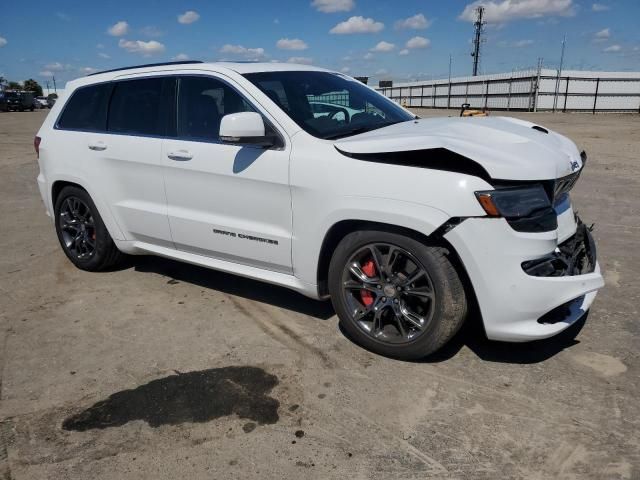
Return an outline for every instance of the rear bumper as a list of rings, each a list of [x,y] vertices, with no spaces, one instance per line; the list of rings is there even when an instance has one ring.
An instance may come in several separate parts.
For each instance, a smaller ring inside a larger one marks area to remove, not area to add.
[[[558,249],[558,231],[538,233],[523,233],[514,231],[504,219],[480,218],[469,218],[447,233],[445,237],[456,250],[466,269],[476,294],[487,335],[489,339],[518,342],[547,338],[560,333],[583,316],[591,305],[598,290],[604,283],[595,255],[595,248],[591,246],[592,263],[588,267],[561,272],[537,271],[538,274],[555,276],[535,276],[526,272],[522,265],[528,266],[530,262],[562,254]],[[574,242],[575,248],[583,248],[590,238],[588,230],[584,241]],[[562,243],[571,242],[573,237]],[[585,228],[579,224],[578,229]]]

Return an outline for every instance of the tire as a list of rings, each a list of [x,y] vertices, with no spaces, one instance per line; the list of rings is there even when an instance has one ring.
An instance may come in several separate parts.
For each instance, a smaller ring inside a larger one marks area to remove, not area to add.
[[[463,324],[467,313],[467,299],[462,281],[451,260],[447,249],[437,246],[431,246],[412,238],[391,232],[370,230],[354,232],[345,236],[334,251],[329,268],[328,285],[333,305],[343,329],[356,343],[373,352],[389,357],[407,360],[417,360],[436,352],[450,340]],[[377,253],[377,262],[372,258],[367,260],[367,252],[373,252],[372,245]],[[353,275],[353,264],[358,274],[365,273],[366,282],[361,283],[362,276]],[[382,265],[383,276],[375,271],[377,265]],[[391,269],[386,262],[393,258]],[[364,285],[367,289],[361,289],[359,285]],[[376,321],[378,309],[380,317]]]
[[[79,187],[68,186],[63,188],[55,200],[54,210],[55,214],[54,218],[57,236],[64,253],[77,268],[88,271],[99,271],[106,270],[114,266],[123,258],[123,254],[118,250],[109,233],[94,203],[88,193]]]

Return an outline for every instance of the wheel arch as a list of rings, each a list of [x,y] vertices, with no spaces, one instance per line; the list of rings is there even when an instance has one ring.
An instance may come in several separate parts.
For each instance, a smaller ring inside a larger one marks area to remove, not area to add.
[[[321,246],[317,266],[317,282],[319,296],[324,297],[328,296],[328,289],[327,282],[329,266],[333,253],[340,242],[347,235],[358,230],[376,230],[399,234],[412,238],[425,244],[444,248],[448,251],[451,260],[462,279],[466,291],[475,303],[475,292],[463,263],[455,248],[444,238],[444,234],[464,220],[456,217],[450,219],[428,234],[400,225],[374,221],[354,219],[341,220],[332,225],[326,233]]]
[[[51,212],[55,218],[55,204],[58,197],[63,189],[68,186],[76,187],[83,190],[88,194],[95,205],[109,233],[114,240],[123,240],[124,236],[121,230],[115,221],[107,204],[102,201],[99,196],[76,179],[60,178],[53,181],[50,190]]]

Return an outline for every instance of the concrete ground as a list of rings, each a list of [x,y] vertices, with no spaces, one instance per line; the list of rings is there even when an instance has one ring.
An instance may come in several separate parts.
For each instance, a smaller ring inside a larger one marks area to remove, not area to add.
[[[36,188],[37,165],[31,140],[47,112],[0,113],[0,308],[1,330],[0,477],[18,479],[226,478],[483,479],[508,478],[544,479],[640,479],[640,328],[638,322],[640,288],[640,116],[518,114],[569,135],[589,152],[589,165],[573,193],[575,206],[586,222],[594,222],[600,260],[607,282],[585,323],[559,337],[539,343],[510,345],[487,341],[473,318],[448,348],[436,357],[415,364],[391,360],[366,352],[342,335],[330,304],[316,302],[280,288],[158,258],[136,257],[115,272],[91,274],[75,269],[61,251]]]

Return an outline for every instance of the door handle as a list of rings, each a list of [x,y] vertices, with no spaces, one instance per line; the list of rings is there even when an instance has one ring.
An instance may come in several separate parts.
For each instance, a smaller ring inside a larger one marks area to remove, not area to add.
[[[95,142],[97,143],[92,143],[88,145],[88,147],[90,150],[97,151],[103,151],[107,149],[107,145],[105,143],[101,142]]]
[[[193,156],[190,152],[183,150],[181,150],[177,151],[171,152],[167,154],[168,158],[169,158],[175,161],[186,161],[190,160],[194,157]]]

